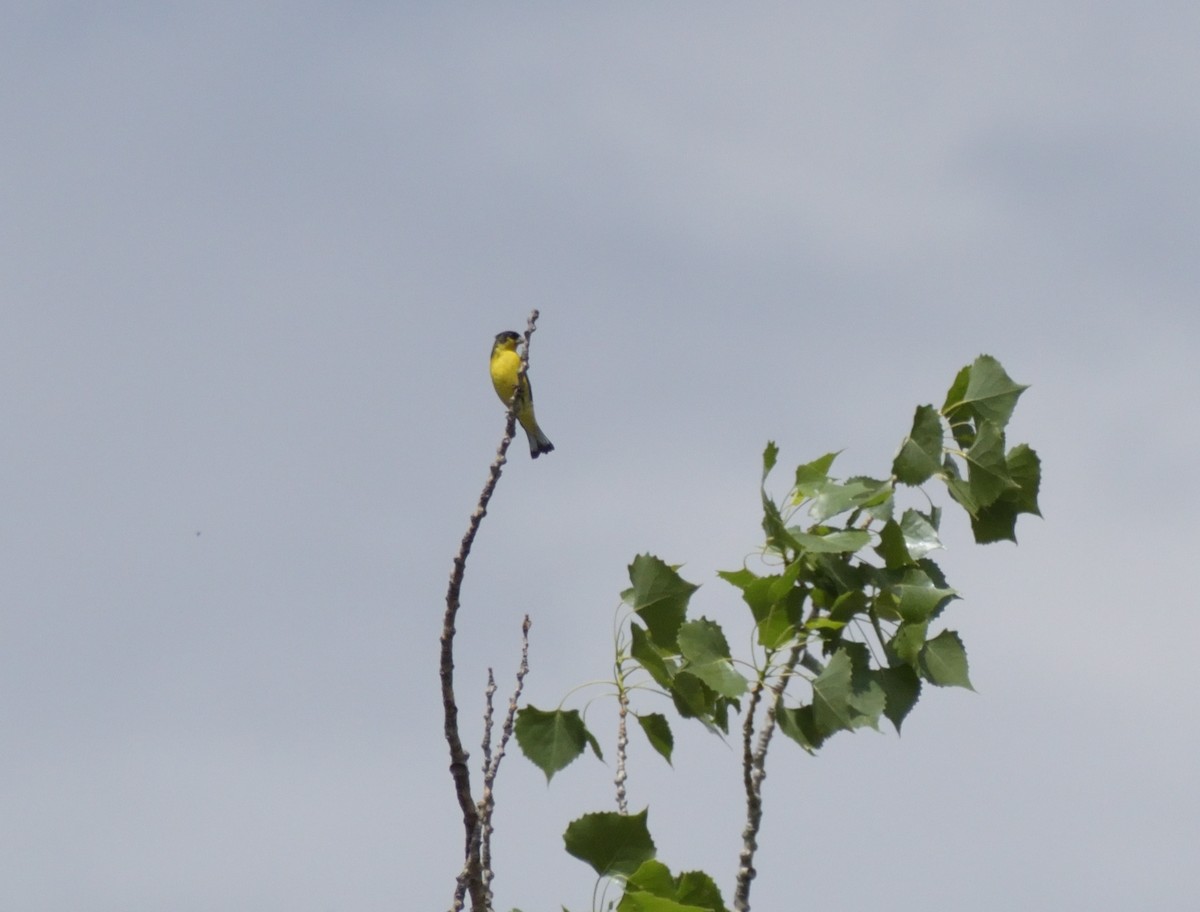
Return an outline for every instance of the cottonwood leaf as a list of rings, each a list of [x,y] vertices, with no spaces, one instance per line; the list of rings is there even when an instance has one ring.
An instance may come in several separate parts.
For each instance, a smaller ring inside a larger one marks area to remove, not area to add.
[[[723,697],[739,697],[747,688],[746,679],[734,669],[728,644],[719,626],[714,622],[705,618],[684,623],[680,628],[678,635],[679,648],[686,662],[682,670],[694,675]]]
[[[685,619],[688,603],[692,595],[699,587],[683,579],[676,570],[658,558],[648,554],[637,555],[628,569],[633,588],[627,591],[627,601],[645,624],[656,645],[668,648],[675,647],[678,629]]]
[[[949,392],[942,411],[947,417],[958,416],[965,412],[979,421],[989,421],[1003,429],[1009,421],[1018,399],[1029,386],[1018,384],[1009,377],[998,360],[989,355],[980,355],[970,367],[961,370]]]
[[[889,569],[898,569],[913,563],[913,558],[908,549],[905,535],[900,524],[890,520],[880,530],[880,541],[874,550],[884,560],[885,566]]]
[[[899,581],[888,587],[896,599],[896,609],[905,621],[911,623],[919,623],[928,619],[947,601],[958,596],[954,589],[939,587],[924,569],[915,568],[904,572]]]
[[[780,707],[776,717],[781,731],[787,736],[798,743],[808,753],[813,754],[819,749],[828,736],[817,724],[813,705],[804,705],[799,707]]]
[[[760,577],[747,569],[718,572],[718,576],[741,589],[743,599],[749,607],[756,622],[759,644],[770,648],[777,648],[793,637],[800,618],[806,593],[804,589],[796,585],[802,566],[801,561],[792,561],[781,574]]]
[[[982,544],[1005,540],[1016,542],[1015,526],[1018,516],[1023,513],[1041,516],[1037,500],[1040,486],[1040,461],[1036,452],[1023,443],[1011,449],[1006,457],[1007,469],[1015,487],[1007,489],[992,503],[982,508],[972,518],[972,528],[976,542]]]
[[[727,912],[720,893],[712,879],[702,872],[685,872],[676,877],[672,876],[667,866],[653,859],[642,864],[626,881],[624,896],[617,906],[617,912],[637,912],[642,909],[648,912],[693,912],[698,909],[704,912]]]
[[[630,628],[631,639],[630,654],[633,659],[646,670],[657,684],[665,689],[670,690],[677,669],[677,663],[669,655],[665,655],[650,639],[645,629],[639,625],[631,623]]]
[[[788,532],[799,547],[811,553],[854,553],[870,543],[870,533],[864,530],[836,530],[824,535],[804,532],[797,528],[790,528]]]
[[[938,535],[936,527],[932,524],[927,516],[914,509],[910,509],[905,511],[901,519],[900,526],[908,553],[912,559],[919,560],[932,551],[942,548],[942,544]]]
[[[957,633],[947,630],[927,642],[920,655],[920,669],[922,676],[937,686],[957,686],[975,690],[969,681],[966,651]]]
[[[712,912],[711,907],[702,907],[681,903],[672,899],[658,896],[642,891],[633,891],[627,890],[616,908],[616,912]]]
[[[893,462],[892,471],[898,481],[909,486],[920,485],[939,471],[943,452],[943,424],[939,414],[930,404],[917,407],[910,433],[903,443]]]
[[[673,735],[668,720],[660,713],[648,713],[636,717],[639,724],[652,747],[671,765],[674,742]]]
[[[565,851],[587,863],[601,876],[629,876],[644,862],[655,856],[655,846],[647,827],[648,809],[635,814],[621,814],[614,812],[602,812],[587,814],[571,822],[564,834]]]
[[[794,491],[796,503],[819,492],[831,479],[828,473],[838,453],[830,452],[808,463],[798,466],[795,472]]]
[[[992,422],[985,422],[980,427],[974,442],[964,455],[968,468],[967,482],[977,511],[992,503],[1004,493],[1017,487],[1010,474],[1004,450],[1005,442],[1003,433]]]
[[[921,682],[914,670],[908,664],[899,666],[876,669],[871,672],[885,693],[886,699],[884,714],[899,733],[903,721],[918,701],[921,689]]]
[[[885,697],[881,686],[869,674],[869,656],[865,645],[860,643],[847,643],[836,651],[824,670],[812,683],[814,717],[819,729],[827,734],[842,729],[850,730],[865,726],[876,727],[885,703]]]
[[[591,747],[598,758],[603,759],[599,744],[584,724],[578,710],[565,710],[543,711],[531,706],[525,706],[517,712],[514,729],[518,744],[527,758],[543,771],[549,783],[554,774],[573,762],[587,746]]]

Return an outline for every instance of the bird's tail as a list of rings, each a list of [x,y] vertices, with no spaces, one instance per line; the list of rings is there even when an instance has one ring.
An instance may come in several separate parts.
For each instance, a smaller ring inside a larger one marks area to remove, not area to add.
[[[554,446],[551,442],[536,424],[531,428],[525,428],[530,446],[531,458],[535,459],[540,455],[544,453],[548,453],[554,450]]]

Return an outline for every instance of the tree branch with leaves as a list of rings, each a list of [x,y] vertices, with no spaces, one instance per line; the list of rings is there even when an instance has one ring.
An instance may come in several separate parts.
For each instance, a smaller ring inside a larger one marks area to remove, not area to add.
[[[629,814],[626,805],[626,715],[634,714],[653,749],[670,761],[675,741],[666,714],[636,711],[629,698],[651,688],[666,696],[677,718],[697,721],[719,735],[728,735],[731,714],[744,713],[741,728],[746,819],[735,877],[733,909],[749,912],[768,754],[776,729],[808,753],[815,753],[835,734],[889,722],[898,732],[927,685],[970,687],[966,649],[956,631],[942,625],[944,612],[959,595],[929,555],[940,548],[941,509],[922,487],[935,481],[944,484],[951,499],[967,512],[976,543],[1014,540],[1019,515],[1039,515],[1040,461],[1025,443],[1008,449],[1005,431],[1024,386],[1014,383],[997,360],[985,354],[958,372],[940,408],[922,404],[886,476],[833,477],[834,452],[797,466],[783,495],[773,496],[767,486],[780,454],[773,442],[763,452],[761,492],[763,543],[758,564],[716,574],[737,590],[748,611],[754,647],[750,656],[736,663],[721,627],[710,619],[688,617],[689,600],[698,587],[679,576],[678,569],[651,555],[637,555],[629,568],[631,586],[621,595],[628,614],[616,640],[616,690],[619,696],[617,811],[587,814],[571,823],[565,834],[566,850],[623,889],[617,912],[649,908],[728,911],[713,878],[701,871],[674,875],[658,858],[647,824],[648,810]],[[515,731],[522,752],[551,778],[589,747],[600,757],[600,746],[577,709],[545,711],[526,705],[517,715]],[[925,494],[915,507],[900,503],[906,488]],[[738,668],[754,669],[749,679]]]

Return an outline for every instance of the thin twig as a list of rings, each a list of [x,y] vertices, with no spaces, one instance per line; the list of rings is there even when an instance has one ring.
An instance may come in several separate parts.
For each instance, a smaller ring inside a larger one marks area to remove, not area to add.
[[[481,884],[479,856],[479,831],[477,827],[468,842],[464,865],[456,879],[456,887],[452,907],[452,912],[460,912],[464,906],[465,896],[468,890],[472,890],[472,912],[490,912],[490,908],[484,903],[477,903],[474,897],[476,884]]]
[[[626,760],[628,742],[627,727],[627,720],[629,703],[628,690],[622,685],[618,685],[618,721],[615,783],[616,791],[616,801],[619,814],[628,815],[628,808],[626,790],[627,771]]]
[[[489,910],[493,899],[491,886],[494,876],[491,860],[491,837],[494,829],[493,822],[495,801],[494,796],[494,784],[509,740],[512,734],[525,678],[529,670],[528,664],[530,617],[525,614],[522,626],[522,641],[521,660],[516,676],[516,684],[510,699],[499,742],[493,753],[490,743],[490,718],[488,725],[488,734],[485,749],[482,798],[479,804],[479,818],[481,874]],[[492,694],[496,688],[489,668],[489,683],[488,704],[490,716]]]
[[[743,725],[742,737],[743,757],[743,780],[747,809],[747,822],[743,835],[743,848],[741,852],[738,879],[739,892],[744,879],[747,884],[757,875],[752,862],[757,848],[756,836],[761,818],[761,782],[755,780],[755,756],[754,749],[755,715],[762,696],[764,684],[760,679],[751,686],[749,701]]]
[[[453,688],[455,619],[460,605],[460,593],[467,558],[506,459],[506,451],[515,430],[515,417],[510,409],[505,435],[490,469],[488,478],[455,560],[449,588],[441,638],[440,675],[444,713],[444,732],[450,754],[450,769],[463,818],[464,832],[464,868],[458,879],[454,906],[455,912],[462,908],[463,895],[470,890],[473,910],[485,910],[485,898],[478,867],[478,813],[471,789],[468,763],[469,755],[462,744],[458,724],[458,710]]]
[[[514,729],[516,714],[519,708],[519,702],[523,689],[523,682],[528,673],[529,631],[532,625],[530,617],[525,615],[522,626],[522,649],[521,660],[516,677],[516,684],[510,698],[504,724],[501,730],[501,737],[490,766],[484,780],[489,784],[494,782]]]
[[[493,669],[489,667],[487,671],[487,684],[485,691],[484,731],[481,746],[483,753],[483,759],[482,770],[486,787],[487,777],[492,761],[492,734],[494,715],[494,695],[498,688],[495,681]]]
[[[481,877],[479,861],[479,821],[477,804],[472,796],[468,763],[469,755],[462,745],[458,723],[458,711],[453,684],[454,667],[453,644],[456,631],[455,623],[460,604],[460,595],[468,556],[506,461],[506,453],[516,431],[516,401],[518,397],[515,392],[508,408],[505,432],[489,471],[488,477],[454,560],[448,587],[442,633],[439,668],[444,716],[444,733],[450,753],[450,769],[463,818],[464,832],[464,868],[457,880],[453,909],[457,912],[461,909],[465,893],[470,892],[473,911],[480,912],[486,910],[486,893]],[[519,375],[527,370],[529,343],[538,315],[536,308],[530,313]]]

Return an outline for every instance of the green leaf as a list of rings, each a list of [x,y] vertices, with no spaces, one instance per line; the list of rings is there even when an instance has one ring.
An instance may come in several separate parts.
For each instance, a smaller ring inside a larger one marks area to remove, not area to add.
[[[899,733],[903,721],[919,699],[921,688],[921,682],[914,670],[908,665],[875,669],[871,673],[884,691],[886,698],[884,713]]]
[[[829,481],[828,472],[838,453],[830,452],[808,463],[798,466],[795,473],[795,479],[794,490],[797,502],[816,493]]]
[[[1017,492],[1010,494],[1019,508],[1018,512],[1041,516],[1037,500],[1040,487],[1041,473],[1040,459],[1034,450],[1024,443],[1011,448],[1006,457],[1010,476],[1017,486]]]
[[[541,711],[532,706],[525,706],[517,712],[514,729],[518,744],[527,758],[543,771],[549,783],[554,774],[573,762],[589,744],[597,756],[602,758],[598,742],[586,728],[578,711],[574,710]]]
[[[757,628],[759,644],[768,648],[779,648],[794,638],[803,612],[803,607],[808,591],[801,586],[795,586],[785,592],[781,598],[773,604],[766,618]]]
[[[872,615],[874,619],[886,621],[902,621],[898,608],[898,599],[894,593],[886,589],[876,594],[871,603]]]
[[[900,625],[887,644],[889,654],[915,669],[919,666],[921,650],[925,647],[928,627],[928,621],[919,623],[905,623]]]
[[[915,568],[905,572],[899,581],[890,586],[889,590],[897,599],[897,609],[902,618],[909,623],[919,623],[927,620],[950,599],[957,597],[956,590],[938,587],[925,570]]]
[[[885,523],[893,518],[895,510],[894,490],[890,485],[882,500],[877,501],[873,498],[871,502],[862,505],[861,509],[869,518],[877,522]]]
[[[816,617],[805,622],[804,627],[809,630],[816,631],[828,631],[832,633],[842,630],[846,626],[846,622],[832,620],[828,618]]]
[[[901,526],[893,521],[887,521],[880,531],[880,541],[878,546],[874,549],[884,561],[887,568],[892,569],[899,569],[912,564],[913,559],[908,550],[905,536]]]
[[[667,865],[653,858],[642,863],[628,878],[626,882],[626,890],[636,890],[652,894],[656,896],[671,897],[675,895],[675,882]]]
[[[767,477],[776,464],[779,450],[774,442],[770,441],[764,451],[761,496],[763,515],[762,526],[766,539],[767,550],[786,556],[789,550],[793,551],[797,548],[786,531],[784,520],[778,507],[767,492],[765,486]]]
[[[722,896],[717,886],[711,877],[703,871],[689,871],[681,873],[676,879],[677,887],[677,897],[680,901],[692,904],[714,912],[727,912]]]
[[[851,553],[856,552],[870,543],[871,537],[869,531],[856,529],[832,531],[827,534],[806,533],[794,528],[788,530],[793,540],[798,546],[811,553]]]
[[[815,655],[806,650],[801,653],[800,660],[800,665],[815,675],[819,675],[824,671],[825,667]]]
[[[935,561],[927,557],[918,561],[918,566],[933,582],[935,586],[945,589],[949,588],[945,575]]]
[[[948,453],[943,462],[942,476],[949,492],[955,501],[959,503],[969,515],[974,516],[979,513],[979,505],[974,498],[969,484],[962,478],[956,463]]]
[[[670,684],[669,692],[677,710],[685,718],[706,718],[713,711],[716,694],[699,679],[684,672],[679,672]]]
[[[847,487],[852,485],[862,490],[857,502],[861,508],[874,510],[884,507],[891,501],[894,491],[891,479],[877,479],[866,476],[855,476],[846,480]]]
[[[940,415],[932,406],[923,405],[916,408],[911,432],[902,445],[893,463],[892,471],[898,481],[909,486],[921,485],[940,470],[943,448],[943,428]]]
[[[868,582],[868,573],[862,565],[851,564],[852,556],[843,554],[816,554],[812,563],[815,571],[813,582],[814,587],[813,600],[816,601],[816,588],[821,588],[836,596],[848,591],[862,590]]]
[[[981,509],[972,518],[973,533],[977,543],[984,544],[1002,540],[1016,541],[1015,528],[1018,515],[1024,513],[1041,516],[1037,501],[1040,485],[1040,461],[1036,453],[1024,443],[1011,449],[1006,457],[1007,469],[1016,487],[1005,490],[996,501]]]
[[[677,673],[668,691],[679,714],[685,718],[695,718],[713,733],[728,733],[728,715],[730,707],[738,708],[740,704],[737,699],[720,695],[698,677],[686,670],[682,670]]]
[[[616,908],[617,912],[712,912],[711,908],[684,904],[668,898],[661,897],[642,891],[633,891],[627,890]]]
[[[777,713],[777,721],[782,732],[797,743],[806,751],[811,754],[821,747],[828,735],[817,724],[813,706],[805,705],[795,708],[781,706]]]
[[[887,700],[882,688],[872,675],[870,650],[864,642],[847,642],[841,647],[841,651],[851,657],[852,667],[851,683],[853,692],[849,700],[849,705],[858,711],[860,718],[856,727],[867,725],[877,729],[880,716],[883,712]]]
[[[672,688],[677,666],[674,660],[664,655],[651,641],[645,630],[639,625],[630,623],[631,641],[630,656],[645,669],[659,686],[667,690]]]
[[[850,590],[838,596],[829,610],[829,616],[831,620],[846,623],[858,614],[863,612],[868,608],[867,596],[860,590]]]
[[[707,727],[714,733],[718,731],[723,734],[728,734],[729,726],[729,709],[733,709],[735,713],[740,712],[740,701],[736,699],[723,697],[716,700],[710,723],[706,722]]]
[[[584,735],[587,741],[588,745],[592,750],[596,757],[603,762],[603,754],[599,742],[589,730],[585,728],[584,731]]]
[[[813,682],[813,707],[815,720],[819,729],[828,734],[841,729],[851,730],[865,726],[876,727],[885,704],[885,697],[882,687],[869,675],[869,655],[865,645],[860,643],[846,643],[836,651],[823,672]]]
[[[779,451],[779,449],[773,440],[768,442],[763,454],[763,463],[762,482],[764,483],[776,464]]]
[[[626,881],[625,895],[617,907],[618,912],[627,912],[631,910],[653,910],[657,912],[676,912],[698,910],[705,912],[726,912],[720,893],[712,879],[704,872],[685,872],[673,878],[668,868],[656,860],[650,860],[642,864]]]
[[[731,571],[718,571],[717,576],[745,592],[746,588],[764,578],[745,567],[740,569]]]
[[[787,557],[789,550],[794,552],[798,547],[792,539],[786,528],[781,512],[764,488],[761,493],[763,513],[762,527],[766,538],[766,549]]]
[[[807,590],[796,585],[802,568],[801,562],[794,561],[784,568],[783,574],[760,577],[747,570],[718,572],[718,576],[741,589],[743,599],[749,607],[756,622],[759,644],[769,648],[778,648],[793,637],[801,615]]]
[[[940,523],[943,511],[941,507],[931,505],[930,510],[928,514],[918,512],[918,514],[927,520],[935,531],[940,530]]]
[[[828,483],[824,485],[815,493],[809,512],[815,522],[820,523],[834,516],[865,505],[882,503],[889,497],[892,491],[890,481],[884,481],[863,477],[848,479],[844,484]]]
[[[974,442],[964,455],[968,468],[968,483],[973,501],[981,508],[990,504],[1007,491],[1015,489],[1016,484],[1010,476],[1004,450],[1005,442],[1003,433],[992,422],[985,422],[980,425]]]
[[[956,632],[946,630],[933,639],[927,641],[920,657],[920,671],[923,677],[938,686],[958,686],[974,690],[969,680],[966,650]]]
[[[655,846],[647,827],[648,810],[635,814],[621,814],[613,812],[591,813],[572,821],[564,834],[565,850],[571,855],[587,863],[601,876],[629,876],[644,862],[655,856]]]
[[[908,554],[914,560],[919,560],[932,551],[942,548],[942,544],[938,535],[936,527],[926,515],[914,509],[909,509],[903,514],[900,524]]]
[[[971,365],[961,368],[948,391],[941,413],[948,420],[953,436],[960,447],[964,449],[969,448],[974,438],[973,412],[962,405],[971,376]]]
[[[747,685],[746,679],[734,669],[728,644],[718,624],[702,617],[698,620],[685,623],[679,628],[678,641],[681,652],[686,661],[683,670],[694,675],[719,694],[726,697],[737,697],[746,691]]]
[[[680,671],[673,680],[669,691],[677,710],[685,718],[698,718],[708,727],[712,727],[711,720],[717,709],[717,694],[699,678],[684,671]]]
[[[673,735],[668,720],[661,713],[649,713],[635,717],[652,747],[671,765],[673,748]]]
[[[677,632],[685,617],[690,597],[699,587],[682,579],[675,569],[656,557],[647,554],[637,556],[629,568],[630,579],[633,584],[631,606],[646,625],[651,638],[657,646],[674,649],[676,643]]]
[[[977,544],[988,544],[1000,541],[1017,541],[1015,532],[1018,513],[1010,504],[1001,499],[985,508],[981,509],[977,515],[971,517],[972,532]]]
[[[956,417],[965,412],[978,421],[992,422],[1001,430],[1007,425],[1018,399],[1027,386],[1018,384],[1009,377],[997,359],[988,355],[980,355],[972,365],[960,372],[949,392],[942,411],[947,417]],[[965,371],[967,383],[961,385]]]

